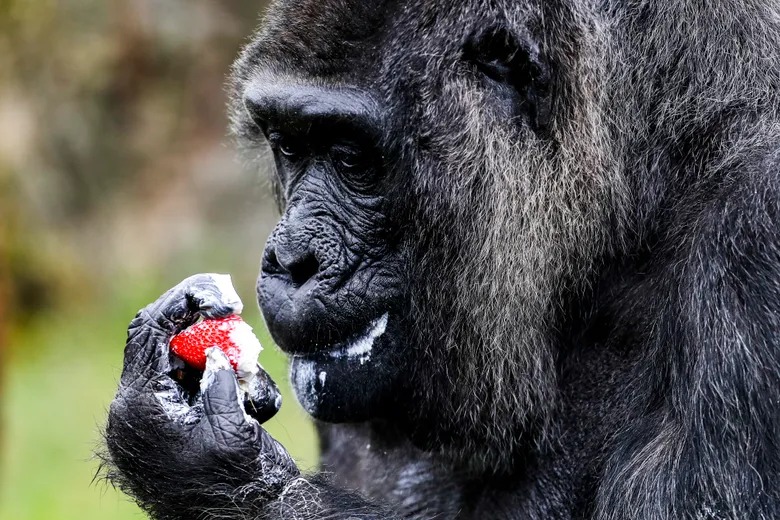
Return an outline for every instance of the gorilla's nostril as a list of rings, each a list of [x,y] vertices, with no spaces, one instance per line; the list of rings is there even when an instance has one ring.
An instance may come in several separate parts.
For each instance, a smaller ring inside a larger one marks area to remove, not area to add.
[[[282,245],[274,244],[267,247],[263,256],[262,267],[262,272],[267,275],[275,275],[285,279],[288,284],[296,288],[301,286],[318,273],[320,269],[320,264],[315,255],[304,247],[295,247],[299,244],[286,244]]]
[[[308,254],[303,258],[287,266],[287,270],[291,278],[292,283],[296,286],[301,286],[318,273],[320,267],[319,263],[313,254]]]
[[[265,253],[263,258],[262,271],[271,274],[278,274],[284,272],[284,270],[280,264],[277,258],[276,253],[274,248],[268,248]]]

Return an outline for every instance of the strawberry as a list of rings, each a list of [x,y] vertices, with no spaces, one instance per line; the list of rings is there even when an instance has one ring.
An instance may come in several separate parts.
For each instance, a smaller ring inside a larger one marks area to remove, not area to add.
[[[204,370],[206,365],[206,349],[216,346],[224,352],[239,377],[247,377],[251,374],[257,374],[257,358],[262,348],[259,342],[253,333],[252,328],[237,315],[232,315],[225,318],[203,320],[191,326],[173,337],[170,342],[171,351],[189,365],[200,370]]]

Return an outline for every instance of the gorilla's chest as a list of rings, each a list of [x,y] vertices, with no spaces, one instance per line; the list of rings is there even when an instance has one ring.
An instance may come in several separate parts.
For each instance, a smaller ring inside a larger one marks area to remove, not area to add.
[[[424,453],[380,427],[365,425],[330,425],[320,424],[319,428],[322,444],[321,469],[333,476],[334,483],[344,488],[357,490],[366,496],[394,504],[397,511],[403,511],[405,518],[428,518],[435,514],[445,518],[455,518],[463,508],[464,490],[456,475]]]
[[[561,512],[541,511],[526,507],[533,491],[511,477],[495,484],[467,478],[436,460],[431,454],[423,452],[390,432],[391,428],[374,425],[343,425],[319,424],[322,443],[321,469],[332,475],[335,484],[346,489],[356,490],[373,500],[390,504],[404,518],[418,519],[439,518],[475,519],[480,518],[504,519],[513,518],[567,518]]]

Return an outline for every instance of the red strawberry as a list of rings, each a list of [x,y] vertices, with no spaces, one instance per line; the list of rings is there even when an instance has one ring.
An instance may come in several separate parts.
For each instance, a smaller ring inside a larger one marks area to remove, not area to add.
[[[250,326],[243,321],[239,315],[233,315],[225,318],[203,320],[191,326],[172,338],[170,342],[170,347],[172,351],[189,365],[200,370],[204,370],[206,365],[206,349],[216,346],[224,352],[232,366],[239,376],[244,377],[257,372],[257,357],[262,349]]]

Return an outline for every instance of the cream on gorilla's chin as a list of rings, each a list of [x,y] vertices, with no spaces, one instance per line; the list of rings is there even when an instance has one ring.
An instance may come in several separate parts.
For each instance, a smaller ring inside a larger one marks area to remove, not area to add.
[[[300,405],[313,417],[328,422],[351,422],[373,418],[389,396],[394,395],[393,389],[397,386],[399,374],[397,339],[394,331],[387,329],[392,325],[389,311],[370,322],[363,331],[344,341],[310,354],[291,355],[290,380]]]

